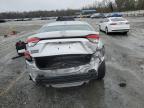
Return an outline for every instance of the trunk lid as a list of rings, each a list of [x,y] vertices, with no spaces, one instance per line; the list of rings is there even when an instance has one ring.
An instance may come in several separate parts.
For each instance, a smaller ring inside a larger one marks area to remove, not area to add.
[[[98,34],[98,32],[90,31],[81,31],[77,30],[79,31],[67,31],[59,32],[61,31],[54,32],[40,33],[32,36],[29,38],[33,37],[37,37],[41,39],[36,45],[31,47],[27,47],[27,48],[30,53],[32,57],[41,57],[50,56],[72,54],[91,54],[96,50],[97,44],[91,43],[88,39],[84,38],[86,36],[92,34]]]
[[[91,58],[92,55],[88,54],[76,54],[74,55],[62,55],[54,56],[42,57],[38,57],[34,58],[35,60],[36,65],[39,69],[44,70],[49,70],[60,69],[69,68],[76,67],[87,64],[90,62]]]

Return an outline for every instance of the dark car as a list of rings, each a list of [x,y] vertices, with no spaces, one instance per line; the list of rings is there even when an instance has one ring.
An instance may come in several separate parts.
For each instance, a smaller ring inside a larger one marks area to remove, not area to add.
[[[0,23],[5,23],[6,21],[7,20],[1,19],[0,18]]]
[[[75,21],[74,17],[66,16],[59,16],[61,17],[57,17],[56,21]]]
[[[122,14],[121,13],[113,12],[115,13],[110,13],[106,16],[109,17],[122,17]]]
[[[95,13],[97,14],[93,14],[91,17],[92,19],[95,18],[105,18],[105,15],[102,13]]]

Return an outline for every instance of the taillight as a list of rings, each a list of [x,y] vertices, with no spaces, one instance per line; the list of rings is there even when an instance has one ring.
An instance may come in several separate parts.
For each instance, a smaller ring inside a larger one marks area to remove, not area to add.
[[[27,39],[27,42],[29,46],[34,46],[41,40],[39,38],[35,37]]]
[[[117,23],[110,23],[110,25],[117,25]]]
[[[87,39],[93,43],[97,43],[99,40],[100,36],[97,34],[94,34],[86,36]]]
[[[32,61],[32,58],[29,52],[30,51],[25,51],[24,54],[25,59],[29,61]]]

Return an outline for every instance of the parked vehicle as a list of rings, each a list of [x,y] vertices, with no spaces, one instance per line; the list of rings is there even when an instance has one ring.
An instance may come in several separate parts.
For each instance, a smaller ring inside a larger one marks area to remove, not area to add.
[[[123,15],[122,14],[117,12],[112,12],[114,13],[110,13],[106,14],[106,17],[122,17]]]
[[[74,17],[68,16],[59,16],[61,17],[57,17],[56,21],[74,21],[75,20]]]
[[[41,20],[50,20],[50,18],[48,17],[41,17]]]
[[[125,18],[119,17],[108,17],[110,18],[106,18],[101,21],[100,20],[99,27],[100,32],[101,31],[105,31],[106,33],[106,34],[114,32],[124,32],[122,33],[127,34],[129,32],[130,28],[129,20],[128,22]]]
[[[56,22],[45,25],[40,29],[38,33],[27,38],[27,50],[25,53],[25,57],[28,71],[31,79],[37,84],[45,84],[54,87],[63,87],[76,86],[81,85],[86,82],[93,79],[98,79],[100,80],[104,78],[105,74],[105,59],[104,55],[105,53],[104,46],[100,38],[99,33],[94,30],[88,23],[79,21],[63,21],[59,22]]]
[[[80,15],[81,13],[81,18],[90,18],[92,14],[96,13],[96,10],[94,9],[82,9]]]
[[[98,13],[91,15],[92,20],[93,19],[96,18],[105,18],[105,15],[102,13]]]
[[[0,19],[0,23],[5,23],[7,21],[4,19]]]

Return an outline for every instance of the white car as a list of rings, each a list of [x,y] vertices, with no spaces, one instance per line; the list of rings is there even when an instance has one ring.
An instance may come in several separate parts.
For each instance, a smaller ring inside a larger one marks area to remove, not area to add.
[[[89,24],[85,22],[75,21],[64,21],[60,22],[56,22],[45,25],[40,29],[38,33],[28,37],[27,42],[25,56],[27,67],[28,73],[29,71],[30,78],[33,81],[38,84],[44,84],[48,86],[57,87],[62,87],[77,86],[89,81],[89,80],[96,79],[103,79],[105,75],[105,66],[104,47],[103,43],[102,43],[98,32],[94,31],[94,30]]]
[[[101,21],[100,20],[99,27],[100,32],[101,31],[105,31],[106,33],[106,34],[114,32],[121,32],[127,34],[128,31],[129,33],[130,27],[129,21],[128,21],[122,17],[108,17],[110,18],[106,18]]]

